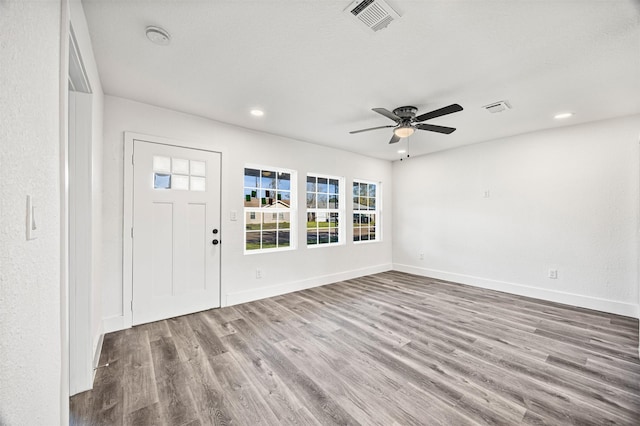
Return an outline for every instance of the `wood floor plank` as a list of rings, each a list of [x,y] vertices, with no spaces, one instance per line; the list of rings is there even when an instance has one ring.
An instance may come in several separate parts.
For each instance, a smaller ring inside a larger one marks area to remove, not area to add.
[[[209,323],[209,327],[213,328],[216,336],[221,337],[231,334],[237,333],[236,331],[231,325],[230,321],[220,312],[224,310],[219,309],[217,310],[209,310],[202,313],[208,319]],[[236,317],[231,319],[237,319]]]
[[[394,271],[390,271],[263,300],[169,319],[106,335],[92,390],[70,398],[70,424],[75,425],[352,425],[565,425],[640,425],[640,361],[638,357],[638,320]]]
[[[151,343],[151,352],[153,360],[156,385],[158,394],[159,406],[163,414],[163,418],[167,420],[169,424],[186,424],[199,419],[195,406],[190,396],[187,380],[186,362],[180,360],[178,353],[172,338],[163,337]]]
[[[215,361],[215,357],[210,359],[206,357],[196,357],[186,361],[189,368],[187,375],[187,381],[193,400],[195,411],[199,414],[202,425],[217,425],[224,426],[233,424],[233,419],[226,396],[221,384],[216,379],[210,364]]]
[[[213,370],[217,381],[220,383],[225,395],[231,415],[239,424],[256,425],[273,425],[278,424],[277,418],[261,397],[255,386],[243,372],[236,360],[228,353],[217,356],[211,364]]]
[[[218,355],[228,352],[216,334],[211,321],[209,321],[205,315],[188,315],[186,318],[202,350],[209,357]]]
[[[304,410],[304,406],[297,397],[285,383],[255,351],[239,336],[235,334],[226,336],[222,339],[230,348],[230,353],[236,360],[245,373],[253,382],[281,424],[313,424],[318,422]]]
[[[162,414],[159,403],[154,403],[154,404],[144,407],[125,415],[124,424],[133,426],[144,425],[157,425],[159,426],[168,425]]]
[[[245,337],[251,339],[257,350],[264,359],[269,359],[275,372],[288,382],[291,388],[303,402],[307,408],[321,424],[337,424],[344,425],[357,423],[344,409],[337,404],[325,390],[311,379],[303,370],[299,369],[265,338],[261,337],[263,328],[250,325],[250,321],[236,320],[233,324]],[[264,322],[259,324],[264,327]]]
[[[123,411],[125,416],[133,412],[158,402],[158,398],[157,389],[148,335],[147,331],[137,332],[129,329],[125,334],[121,344],[127,348],[126,353],[122,378],[124,402]]]

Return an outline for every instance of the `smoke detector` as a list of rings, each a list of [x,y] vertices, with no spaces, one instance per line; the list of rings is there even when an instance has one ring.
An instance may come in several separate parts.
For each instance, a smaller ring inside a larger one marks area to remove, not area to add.
[[[376,32],[385,28],[393,21],[400,18],[400,15],[383,0],[356,0],[347,7],[344,11],[345,14],[370,30]]]
[[[506,110],[511,109],[511,105],[506,101],[498,101],[500,102],[495,102],[491,104],[487,105],[486,104],[483,108],[485,109],[491,113],[498,113]]]
[[[168,32],[162,28],[154,26],[148,26],[145,31],[146,35],[149,40],[155,44],[165,46],[170,43],[170,36]]]

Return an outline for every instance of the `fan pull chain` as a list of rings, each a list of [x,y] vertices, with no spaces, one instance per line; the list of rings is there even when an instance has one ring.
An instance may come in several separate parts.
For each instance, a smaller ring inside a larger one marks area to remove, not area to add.
[[[407,142],[406,151],[406,158],[408,159],[410,157],[409,146],[410,146],[409,142],[411,138],[411,136],[405,138]],[[401,156],[400,161],[403,161],[403,159]]]

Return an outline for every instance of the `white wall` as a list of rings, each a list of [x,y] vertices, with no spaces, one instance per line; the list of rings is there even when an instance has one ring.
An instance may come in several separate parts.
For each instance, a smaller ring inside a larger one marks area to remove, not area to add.
[[[394,230],[393,262],[396,269],[438,278],[632,316],[638,316],[638,281],[639,157],[640,115],[516,136],[393,163],[393,194]],[[558,279],[549,279],[547,275],[550,268],[558,269]],[[490,191],[490,198],[483,198],[485,190]],[[424,260],[419,260],[419,253],[424,253]]]
[[[299,233],[298,250],[254,255],[243,255],[243,171],[245,163],[249,163],[294,169],[298,171],[299,205],[304,207],[306,173],[312,172],[345,177],[348,186],[354,178],[383,182],[383,205],[391,206],[391,163],[347,152],[231,126],[194,116],[151,106],[115,97],[105,96],[104,134],[104,203],[103,208],[104,230],[104,299],[103,312],[106,318],[106,331],[118,328],[122,317],[122,241],[123,199],[123,132],[128,131],[187,141],[211,150],[222,152],[222,221],[220,238],[222,242],[222,305],[226,305],[296,290],[391,268],[391,209],[385,210],[383,216],[383,242],[354,245],[351,241],[351,229],[347,233],[347,245],[307,250],[304,233]],[[299,208],[299,226],[304,226],[305,210]],[[238,221],[230,221],[230,210],[238,211]],[[258,266],[263,270],[263,278],[257,280],[255,271]],[[351,211],[348,202],[347,213]]]
[[[0,216],[2,220],[0,234],[0,425],[58,424],[61,418],[61,356],[60,275],[59,82],[60,56],[60,1],[6,1],[0,2],[0,178]],[[40,234],[36,240],[25,241],[26,194],[34,195]]]

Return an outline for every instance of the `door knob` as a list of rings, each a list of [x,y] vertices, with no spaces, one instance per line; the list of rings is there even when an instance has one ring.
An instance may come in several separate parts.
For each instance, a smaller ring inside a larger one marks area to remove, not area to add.
[[[219,240],[217,239],[213,239],[212,242],[213,245],[215,245],[219,244]]]
[[[219,232],[218,229],[213,229],[212,233],[213,231],[213,234],[217,234]]]

